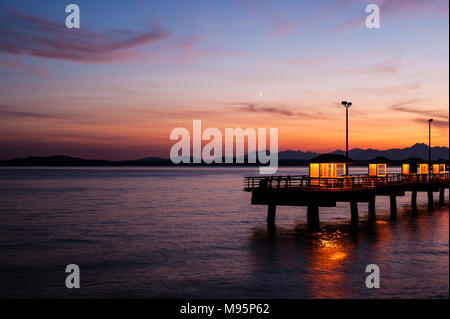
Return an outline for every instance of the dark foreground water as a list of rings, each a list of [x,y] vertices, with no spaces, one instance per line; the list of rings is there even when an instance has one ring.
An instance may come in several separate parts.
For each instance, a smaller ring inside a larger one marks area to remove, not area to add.
[[[339,204],[334,208],[320,208],[321,230],[318,234],[306,231],[306,208],[277,208],[276,234],[269,233],[266,227],[266,206],[250,206],[250,194],[242,191],[242,176],[257,174],[257,170],[245,168],[200,168],[193,169],[171,168],[83,168],[25,169],[1,168],[0,173],[0,298],[102,297],[139,298],[183,298],[187,297],[214,298],[449,298],[449,211],[447,206],[427,212],[425,193],[418,194],[419,212],[413,213],[409,206],[410,194],[398,198],[399,212],[396,221],[390,220],[388,197],[377,197],[377,221],[367,222],[367,204],[360,204],[360,221],[357,231],[349,227],[350,216],[348,204]],[[369,264],[379,264],[381,275],[381,289],[370,290],[365,287],[365,267]],[[81,288],[69,290],[65,286],[66,264],[78,264],[81,270]],[[280,169],[279,174],[306,174],[306,168]],[[353,172],[367,172],[356,168]]]

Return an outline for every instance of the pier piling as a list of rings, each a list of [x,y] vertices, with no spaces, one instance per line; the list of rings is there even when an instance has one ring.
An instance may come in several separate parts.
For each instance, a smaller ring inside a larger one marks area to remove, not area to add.
[[[428,210],[431,211],[434,209],[434,205],[433,192],[432,190],[428,190]]]
[[[307,220],[308,228],[311,230],[319,230],[319,223],[320,225],[319,216],[319,207],[316,205],[308,205],[307,208]]]
[[[411,204],[414,208],[416,206],[417,202],[417,191],[415,190],[414,189],[411,193]]]
[[[396,218],[397,213],[397,209],[396,196],[394,195],[390,195],[390,212],[391,218]]]
[[[439,204],[440,206],[444,206],[445,202],[444,200],[444,196],[445,188],[440,188],[439,193]]]
[[[359,219],[358,212],[358,206],[357,201],[350,201],[351,217],[351,223],[355,225],[357,224]]]
[[[369,218],[370,220],[374,220],[375,218],[375,199],[376,197],[374,196],[369,199],[368,207],[369,213]]]
[[[417,191],[415,190],[414,189],[411,193],[411,207],[412,211],[414,214],[417,213]]]
[[[267,223],[270,226],[275,226],[275,221],[276,209],[276,205],[272,204],[269,204],[268,206]]]

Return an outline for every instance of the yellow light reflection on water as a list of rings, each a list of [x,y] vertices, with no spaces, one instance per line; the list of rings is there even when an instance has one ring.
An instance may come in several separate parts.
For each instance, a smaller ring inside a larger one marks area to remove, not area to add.
[[[343,234],[338,230],[332,233],[320,233],[318,240],[318,253],[325,259],[331,261],[340,261],[346,258],[348,254],[345,252],[345,248],[342,244]]]
[[[343,252],[336,252],[334,253],[330,256],[330,260],[337,261],[345,259],[345,258],[347,255],[347,253]]]
[[[311,281],[312,298],[337,298],[341,295],[339,287],[344,279],[344,272],[341,271],[351,256],[351,243],[347,240],[346,235],[339,230],[330,230],[317,233],[314,239],[311,254],[310,264],[311,274],[309,278]],[[332,291],[332,296],[328,293]]]

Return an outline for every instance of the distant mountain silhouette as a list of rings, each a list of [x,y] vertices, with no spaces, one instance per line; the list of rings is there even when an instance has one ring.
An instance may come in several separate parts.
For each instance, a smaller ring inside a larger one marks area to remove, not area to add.
[[[165,159],[157,157],[150,157],[146,158],[135,160],[135,162],[150,163],[159,163],[167,161],[167,159]]]
[[[0,165],[9,166],[166,166],[175,165],[168,159],[156,157],[150,157],[136,160],[116,161],[100,160],[84,159],[59,155],[57,156],[19,158],[7,161],[1,161]],[[418,143],[412,146],[402,149],[391,149],[385,150],[367,149],[365,150],[356,148],[349,151],[349,157],[358,164],[366,164],[369,160],[379,156],[383,156],[395,161],[399,161],[412,157],[417,157],[428,160],[428,146],[422,143]],[[321,154],[319,153],[287,150],[279,152],[278,161],[279,159],[279,166],[289,166],[306,165],[309,159]],[[449,148],[445,147],[432,147],[432,161],[443,158],[449,160]],[[245,155],[245,164],[236,164],[235,159],[233,164],[228,164],[223,160],[223,164],[213,164],[221,166],[240,166],[260,166],[260,163],[250,164],[247,163],[247,155]],[[344,155],[345,151],[337,150],[330,154]],[[206,164],[193,164],[191,159],[191,164],[181,164],[191,166],[208,165]]]
[[[279,160],[309,160],[321,154],[319,153],[318,153],[307,151],[308,152],[296,151],[288,150],[286,151],[278,152]]]
[[[3,162],[3,165],[8,166],[135,166],[158,165],[165,165],[170,164],[170,160],[159,158],[151,157],[138,160],[122,161],[94,160],[88,159],[84,159],[66,156],[58,155],[57,156],[41,157],[36,157],[20,158],[7,161]]]
[[[374,158],[378,156],[383,156],[388,158],[392,160],[402,160],[406,159],[410,157],[418,157],[424,159],[428,159],[428,146],[422,143],[418,143],[412,146],[402,149],[392,149],[384,150],[369,149],[365,150],[356,148],[349,151],[349,157],[355,160],[369,160]],[[445,147],[432,147],[431,150],[432,160],[436,160],[442,158],[449,159],[449,148]],[[337,150],[331,153],[335,154],[345,154],[345,151]]]

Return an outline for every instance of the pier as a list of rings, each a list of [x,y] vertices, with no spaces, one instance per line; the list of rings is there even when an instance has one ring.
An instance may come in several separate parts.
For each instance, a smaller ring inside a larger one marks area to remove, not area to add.
[[[406,192],[411,192],[411,201],[412,209],[416,208],[418,192],[426,192],[428,196],[428,208],[432,211],[434,203],[433,193],[439,192],[439,205],[444,205],[444,191],[449,188],[449,172],[437,174],[386,174],[382,176],[358,175],[335,177],[325,177],[297,176],[245,177],[243,190],[251,193],[251,205],[264,205],[268,206],[267,217],[268,226],[275,226],[276,206],[307,206],[307,222],[310,229],[319,229],[319,207],[335,207],[337,202],[348,202],[350,207],[351,223],[357,225],[359,218],[358,203],[368,203],[370,220],[375,218],[375,204],[377,196],[390,196],[390,213],[392,218],[396,218],[397,210],[397,196],[405,196]]]

